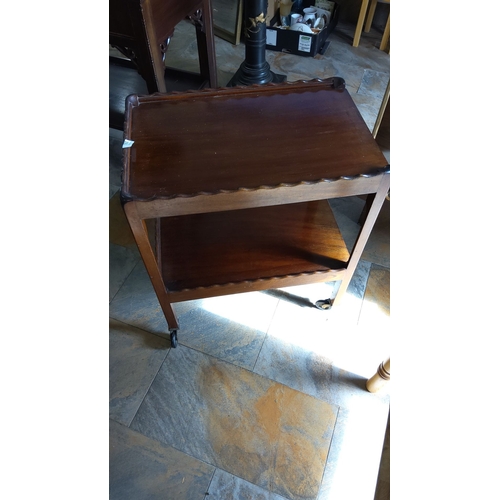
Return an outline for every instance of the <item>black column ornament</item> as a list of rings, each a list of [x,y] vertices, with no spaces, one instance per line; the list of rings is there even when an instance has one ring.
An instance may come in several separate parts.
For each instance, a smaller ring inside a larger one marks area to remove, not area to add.
[[[228,83],[226,87],[231,87],[241,85],[264,84],[272,82],[277,83],[285,81],[286,75],[278,75],[271,71],[268,63],[266,60],[266,17],[268,2],[267,0],[244,0],[244,15],[243,28],[245,40],[245,59],[235,74]]]

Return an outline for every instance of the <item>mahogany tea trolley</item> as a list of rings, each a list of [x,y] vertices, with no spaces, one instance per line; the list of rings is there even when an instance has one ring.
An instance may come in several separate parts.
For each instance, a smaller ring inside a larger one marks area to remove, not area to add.
[[[340,78],[181,92],[127,97],[124,133],[124,166],[121,196],[123,207],[168,325],[172,347],[176,347],[179,326],[172,304],[183,301],[236,293],[342,280],[336,296],[316,303],[317,308],[326,309],[337,303],[347,288],[389,189],[389,166]],[[375,194],[351,254],[347,249],[328,202],[331,198]]]

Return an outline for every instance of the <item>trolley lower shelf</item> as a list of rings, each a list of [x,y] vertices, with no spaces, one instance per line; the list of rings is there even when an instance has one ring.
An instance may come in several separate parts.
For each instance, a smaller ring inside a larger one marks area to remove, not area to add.
[[[158,262],[165,286],[173,302],[226,294],[342,279],[349,258],[349,254],[328,202],[316,201],[247,209],[161,218],[158,225],[157,244]]]

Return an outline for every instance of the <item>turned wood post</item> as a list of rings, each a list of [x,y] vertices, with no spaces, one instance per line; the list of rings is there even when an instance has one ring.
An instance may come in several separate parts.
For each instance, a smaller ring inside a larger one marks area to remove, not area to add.
[[[376,373],[366,382],[366,387],[368,391],[372,393],[376,392],[386,384],[390,379],[390,357],[387,360],[380,364],[378,368]]]

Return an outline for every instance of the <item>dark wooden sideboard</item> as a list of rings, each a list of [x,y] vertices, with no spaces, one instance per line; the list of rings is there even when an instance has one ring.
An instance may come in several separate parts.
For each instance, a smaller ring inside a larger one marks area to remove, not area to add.
[[[389,188],[389,166],[340,78],[242,87],[129,97],[126,108],[124,169],[121,196],[125,212],[167,321],[172,344],[175,348],[179,326],[172,305],[177,302],[214,296],[318,282],[342,280],[337,295],[316,304],[321,309],[338,303],[347,288]],[[371,194],[375,195],[351,254],[347,249],[327,200],[331,198]],[[156,220],[155,238],[149,233],[146,220]]]
[[[110,57],[110,127],[122,129],[124,120],[125,98],[131,94],[149,94],[176,90],[199,89],[206,87],[217,87],[216,59],[211,4],[210,0],[109,0],[109,44],[121,52],[124,57]],[[164,54],[175,28],[183,19],[188,19],[195,25],[200,68],[200,74],[183,71],[173,68],[164,68]]]

